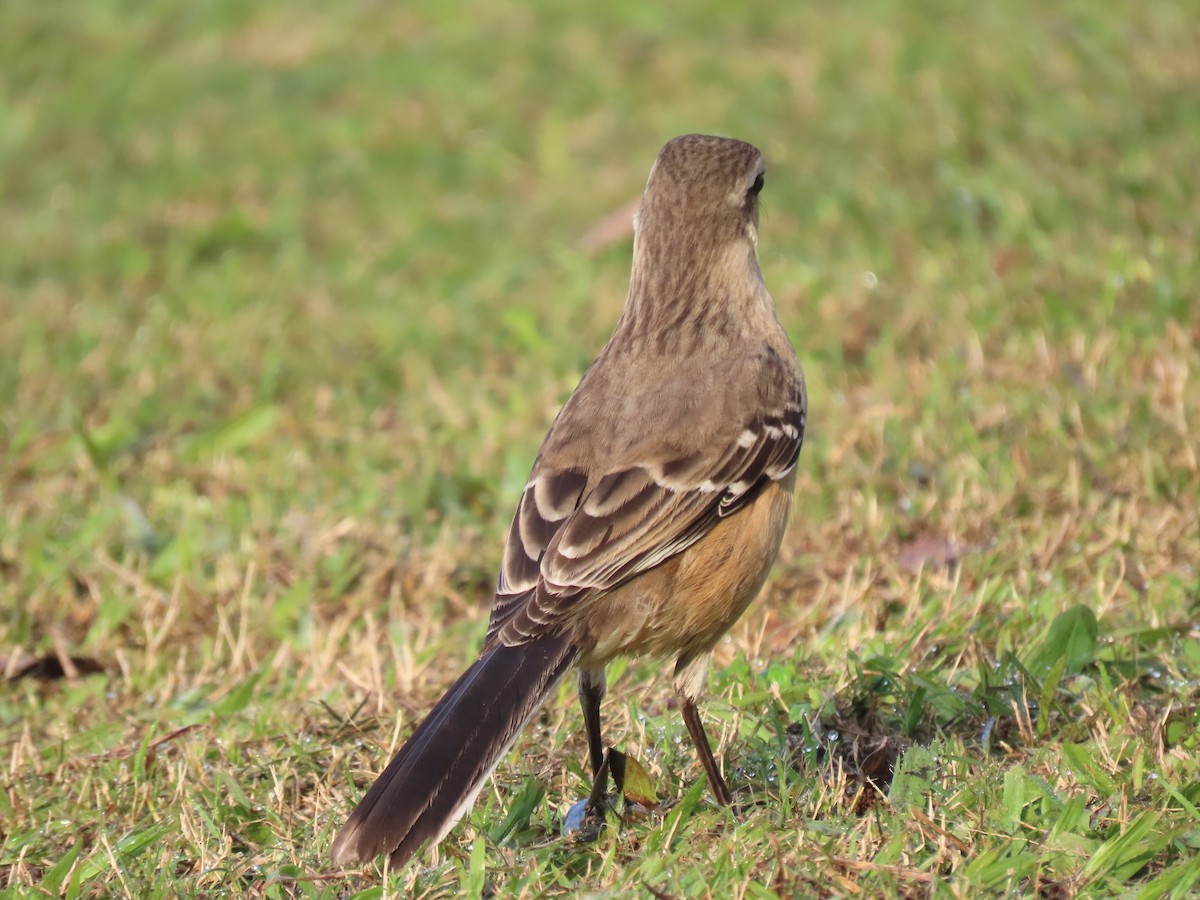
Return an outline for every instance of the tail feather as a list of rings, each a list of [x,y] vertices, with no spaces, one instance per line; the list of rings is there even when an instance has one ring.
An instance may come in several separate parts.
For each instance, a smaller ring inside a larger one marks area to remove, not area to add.
[[[334,841],[332,855],[335,865],[369,860],[383,853],[391,853],[392,866],[400,867],[426,843],[439,841],[471,806],[487,778],[523,728],[571,666],[578,652],[566,635],[547,635],[514,648],[499,644],[487,649],[462,675],[419,726],[361,800]]]

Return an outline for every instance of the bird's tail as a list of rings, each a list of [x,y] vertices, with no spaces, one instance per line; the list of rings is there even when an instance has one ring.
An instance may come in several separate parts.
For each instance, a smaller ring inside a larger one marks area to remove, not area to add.
[[[484,651],[435,706],[361,800],[334,841],[331,855],[336,866],[369,859],[390,852],[392,865],[398,869],[426,843],[440,841],[472,805],[484,783],[517,736],[571,666],[579,652],[567,635],[545,635],[513,648],[498,643]]]

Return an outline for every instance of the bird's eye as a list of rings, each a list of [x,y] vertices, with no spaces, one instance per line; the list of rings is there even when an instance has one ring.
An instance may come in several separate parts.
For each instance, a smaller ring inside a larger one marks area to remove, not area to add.
[[[756,178],[749,190],[749,195],[757,196],[763,188],[764,184],[764,175],[760,173]]]

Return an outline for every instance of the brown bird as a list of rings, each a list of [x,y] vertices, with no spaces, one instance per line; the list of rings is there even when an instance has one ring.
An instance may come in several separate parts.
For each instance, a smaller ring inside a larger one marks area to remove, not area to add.
[[[766,167],[761,153],[748,142],[691,134],[666,143],[651,170],[636,220],[631,281],[625,306],[611,338],[558,415],[540,450],[510,528],[485,642],[477,659],[433,708],[360,802],[333,843],[332,858],[339,865],[388,853],[399,868],[425,844],[439,842],[471,806],[487,778],[555,686],[576,666],[592,770],[597,776],[604,760],[600,718],[607,662],[620,655],[675,658],[674,684],[682,702],[682,715],[718,804],[732,802],[697,712],[712,649],[758,593],[775,558],[788,520],[806,417],[807,397],[803,373],[762,278],[757,257],[759,202]]]

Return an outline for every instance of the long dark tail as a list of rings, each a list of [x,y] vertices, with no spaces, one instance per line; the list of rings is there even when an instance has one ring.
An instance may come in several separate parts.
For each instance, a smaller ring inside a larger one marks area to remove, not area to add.
[[[514,648],[498,644],[486,650],[456,682],[415,731],[365,795],[333,842],[332,857],[336,866],[369,859],[390,852],[392,865],[398,869],[427,842],[438,843],[470,808],[488,776],[550,692],[570,668],[579,651],[566,635],[546,635]]]

